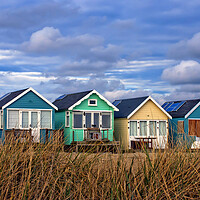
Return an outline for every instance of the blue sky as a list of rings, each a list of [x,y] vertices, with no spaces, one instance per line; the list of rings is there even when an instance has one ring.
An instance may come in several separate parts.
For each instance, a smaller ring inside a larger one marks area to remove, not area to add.
[[[167,0],[163,1],[153,0],[125,0],[121,1],[111,0],[62,0],[36,0],[32,1],[18,0],[2,0],[0,6],[0,95],[16,90],[28,87],[32,87],[52,101],[61,94],[95,89],[101,93],[110,100],[148,95],[152,96],[161,103],[168,100],[200,98],[200,0]]]

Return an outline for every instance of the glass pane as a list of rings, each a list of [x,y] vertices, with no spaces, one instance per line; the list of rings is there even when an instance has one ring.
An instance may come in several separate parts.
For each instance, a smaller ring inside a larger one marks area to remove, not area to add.
[[[66,115],[66,123],[65,121],[66,127],[69,127],[70,120],[69,122],[70,118],[70,114],[67,110]]]
[[[74,128],[82,128],[83,127],[82,124],[83,117],[82,113],[74,113]]]
[[[111,128],[111,123],[110,120],[111,122],[110,113],[102,113],[102,128]]]
[[[147,136],[147,121],[140,121],[140,136]]]
[[[156,121],[150,121],[149,124],[149,128],[150,136],[156,136]]]
[[[1,111],[0,116],[0,124],[1,122],[0,127],[1,128],[3,128],[3,111]]]
[[[46,128],[50,129],[51,127],[51,111],[41,111],[41,128]]]
[[[95,126],[93,127],[98,128],[99,128],[99,113],[94,113],[94,124]]]
[[[160,121],[159,124],[159,135],[162,136],[166,136],[166,122],[162,121]]]
[[[38,126],[38,112],[31,112],[31,127],[33,128],[37,128]]]
[[[91,128],[91,113],[86,113],[86,128]]]
[[[29,117],[28,112],[22,112],[22,128],[28,128],[29,126]]]
[[[130,136],[137,136],[137,121],[130,121]]]
[[[8,128],[19,128],[19,111],[13,110],[9,110],[8,113]]]

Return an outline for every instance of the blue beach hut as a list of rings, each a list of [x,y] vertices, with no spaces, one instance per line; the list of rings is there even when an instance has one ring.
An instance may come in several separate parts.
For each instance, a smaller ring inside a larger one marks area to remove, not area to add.
[[[50,102],[31,87],[29,88],[12,92],[6,94],[0,98],[0,136],[2,143],[5,138],[5,131],[13,129],[22,130],[31,130],[34,142],[41,142],[45,140],[46,129],[52,130],[55,129],[54,116],[55,118],[55,111],[58,108]]]

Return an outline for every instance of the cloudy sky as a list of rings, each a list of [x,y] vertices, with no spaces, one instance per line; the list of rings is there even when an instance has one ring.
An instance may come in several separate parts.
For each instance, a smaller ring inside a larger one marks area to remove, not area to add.
[[[1,0],[0,9],[0,95],[28,87],[32,87],[47,98],[52,101],[62,94],[95,89],[110,100],[122,98],[151,95],[161,103],[167,100],[200,98],[200,0],[194,0],[119,0],[36,0],[32,1],[20,0]]]

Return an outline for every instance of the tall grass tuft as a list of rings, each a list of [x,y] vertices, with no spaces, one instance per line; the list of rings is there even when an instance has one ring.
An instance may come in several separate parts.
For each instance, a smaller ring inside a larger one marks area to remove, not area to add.
[[[29,142],[19,142],[11,140],[0,148],[0,189],[1,199],[199,199],[200,193],[200,166],[199,151],[186,151],[185,148],[173,149],[159,150],[150,152],[144,149],[142,152],[121,154],[120,152],[115,154],[109,153],[89,153],[85,152],[77,153],[63,151],[63,145],[55,141],[47,144],[36,144]]]

